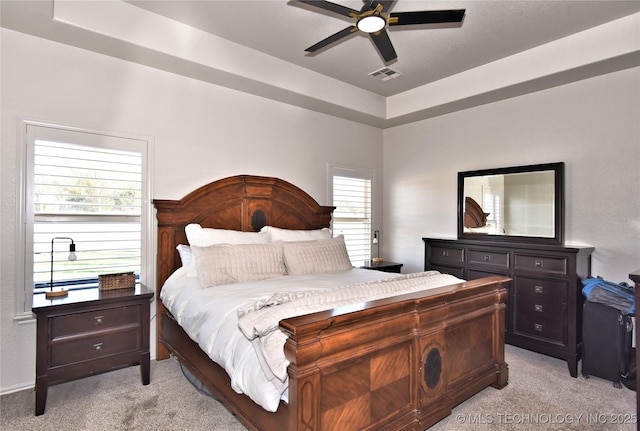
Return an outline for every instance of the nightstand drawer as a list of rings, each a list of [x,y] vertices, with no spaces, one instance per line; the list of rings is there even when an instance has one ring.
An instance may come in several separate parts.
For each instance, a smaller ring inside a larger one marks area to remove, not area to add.
[[[139,319],[140,307],[136,305],[132,306],[120,307],[64,315],[51,318],[51,335],[52,339],[69,335],[87,333],[93,332],[125,325],[138,323]]]
[[[489,265],[505,268],[509,268],[509,252],[505,251],[495,251],[479,250],[469,249],[468,254],[468,263],[472,264]]]
[[[59,338],[52,341],[50,347],[50,367],[57,367],[95,359],[107,356],[136,350],[140,348],[141,336],[141,328],[137,325],[130,325],[116,331],[106,331],[89,335],[74,336]]]
[[[430,246],[429,251],[430,261],[435,261],[445,263],[460,263],[464,262],[464,249],[456,247],[434,246]]]
[[[533,271],[566,275],[568,262],[566,257],[540,256],[515,253],[514,256],[514,270],[526,270]]]

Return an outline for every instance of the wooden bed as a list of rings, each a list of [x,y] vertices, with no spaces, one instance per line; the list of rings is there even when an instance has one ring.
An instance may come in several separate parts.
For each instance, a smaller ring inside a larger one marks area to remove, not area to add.
[[[504,360],[504,321],[507,278],[489,277],[439,289],[368,302],[354,310],[338,309],[306,315],[281,321],[280,327],[289,337],[284,352],[289,362],[289,403],[282,402],[275,413],[267,412],[248,398],[233,391],[227,374],[191,340],[158,300],[157,319],[157,360],[166,359],[172,352],[248,429],[268,431],[424,430],[451,413],[451,408],[489,386],[502,389],[508,382],[508,367]],[[181,265],[175,245],[187,243],[184,228],[188,223],[198,223],[205,227],[255,231],[265,225],[293,229],[314,229],[329,227],[333,208],[320,205],[302,190],[285,181],[275,178],[242,175],[219,180],[197,189],[180,200],[154,200],[158,218],[157,298],[167,277]]]

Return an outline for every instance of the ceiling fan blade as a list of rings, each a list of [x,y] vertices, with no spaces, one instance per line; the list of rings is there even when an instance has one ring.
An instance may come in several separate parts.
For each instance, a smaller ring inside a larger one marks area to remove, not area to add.
[[[375,10],[378,5],[382,5],[382,12],[386,12],[396,0],[363,0],[363,5],[360,11],[361,13],[367,11],[371,10]]]
[[[308,48],[304,51],[310,52],[314,52],[319,50],[333,43],[350,35],[357,31],[357,26],[350,26],[328,37]]]
[[[350,8],[334,3],[328,1],[314,0],[297,0],[301,3],[307,4],[315,7],[336,13],[344,16],[351,17],[353,13],[358,14],[359,11]]]
[[[384,29],[376,33],[369,33],[371,39],[382,56],[385,62],[389,62],[397,58],[397,55],[389,37],[385,29]]]
[[[456,10],[423,11],[401,12],[388,14],[390,19],[389,24],[391,26],[404,25],[425,24],[448,23],[452,23],[461,22],[465,13],[465,9],[460,9]],[[397,17],[397,21],[393,20]]]
[[[383,5],[383,12],[387,12],[396,0],[380,0],[376,2]]]

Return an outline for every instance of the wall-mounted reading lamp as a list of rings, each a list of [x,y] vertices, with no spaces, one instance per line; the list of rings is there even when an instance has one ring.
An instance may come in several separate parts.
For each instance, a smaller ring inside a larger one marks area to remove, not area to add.
[[[75,261],[77,258],[75,251],[75,244],[72,238],[68,237],[54,237],[51,241],[51,263],[50,272],[51,276],[50,281],[50,291],[45,293],[45,297],[48,299],[64,297],[68,295],[68,290],[64,289],[56,291],[53,291],[53,274],[54,252],[54,244],[55,240],[68,240],[71,242],[69,246],[69,250],[68,261]]]

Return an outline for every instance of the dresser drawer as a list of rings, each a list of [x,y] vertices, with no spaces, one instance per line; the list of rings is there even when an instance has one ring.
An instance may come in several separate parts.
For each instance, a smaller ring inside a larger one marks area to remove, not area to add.
[[[116,330],[105,331],[77,336],[61,337],[51,342],[50,349],[50,368],[96,359],[107,356],[136,350],[141,347],[141,329],[139,326],[129,325]]]
[[[567,303],[567,282],[557,280],[532,278],[519,276],[514,276],[515,295],[525,298],[530,301],[545,301],[549,300],[558,303]]]
[[[138,323],[139,320],[140,306],[136,305],[131,306],[111,308],[71,314],[52,317],[50,322],[52,339],[69,335],[93,332],[125,325]]]
[[[470,249],[468,251],[468,263],[478,265],[489,265],[496,266],[502,268],[509,268],[509,252],[505,251],[482,250]]]
[[[521,254],[516,252],[514,255],[514,270],[523,270],[565,275],[567,274],[568,258],[561,256],[557,257],[553,256],[541,256],[529,254]]]
[[[534,302],[525,296],[515,297],[514,332],[530,336],[544,338],[565,344],[565,320],[566,312],[564,304],[547,301],[542,301]]]
[[[437,245],[429,245],[429,253],[430,261],[435,261],[443,263],[460,264],[464,262],[464,249],[460,247],[456,247],[454,246],[450,247]]]

